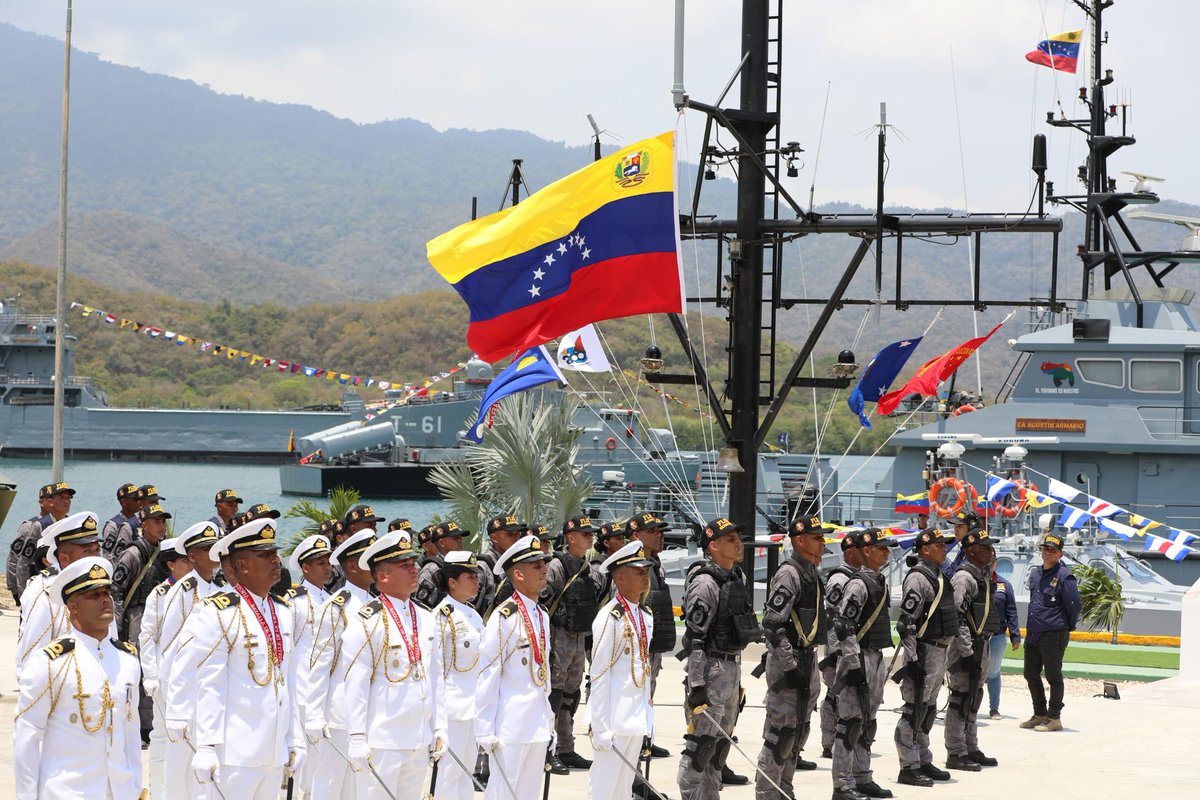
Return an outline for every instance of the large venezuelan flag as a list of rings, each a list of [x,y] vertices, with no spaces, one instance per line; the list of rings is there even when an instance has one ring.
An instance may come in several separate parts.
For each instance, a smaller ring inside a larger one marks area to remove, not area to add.
[[[1076,30],[1061,33],[1039,42],[1037,49],[1026,54],[1026,59],[1033,63],[1050,67],[1054,69],[1071,73],[1076,73],[1083,30]]]
[[[680,312],[683,307],[675,181],[674,134],[668,133],[629,146],[547,186],[518,205],[458,227],[427,242],[427,255],[433,268],[454,286],[470,308],[467,343],[482,359],[493,362],[517,351],[537,346],[591,322],[640,314]]]

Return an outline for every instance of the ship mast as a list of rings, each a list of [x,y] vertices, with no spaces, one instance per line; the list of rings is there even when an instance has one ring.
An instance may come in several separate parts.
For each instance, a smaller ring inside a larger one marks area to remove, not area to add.
[[[65,370],[66,281],[67,211],[67,187],[70,65],[72,22],[72,0],[67,0],[65,37],[64,73],[61,133],[60,171],[59,236],[58,270],[56,294],[52,450],[52,482],[62,482],[64,474],[64,415],[66,375]]]

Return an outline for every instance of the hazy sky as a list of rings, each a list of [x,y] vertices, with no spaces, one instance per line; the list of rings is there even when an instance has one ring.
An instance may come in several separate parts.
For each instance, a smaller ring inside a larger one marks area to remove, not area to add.
[[[197,81],[220,92],[312,106],[363,123],[408,116],[444,128],[524,129],[548,139],[583,145],[590,138],[587,113],[626,143],[678,125],[687,158],[695,160],[705,120],[695,111],[678,118],[671,102],[674,0],[192,0],[75,0],[74,44],[109,61]],[[888,201],[923,207],[945,205],[977,211],[1024,210],[1030,196],[1029,141],[1036,131],[1051,136],[1051,175],[1061,192],[1079,188],[1073,180],[1083,152],[1080,138],[1042,124],[1057,98],[1073,117],[1087,114],[1077,99],[1085,67],[1077,77],[1028,64],[1023,55],[1049,34],[1086,27],[1084,13],[1067,0],[787,0],[784,19],[783,140],[798,140],[807,151],[790,191],[806,199],[816,175],[816,201],[874,202],[875,141],[860,134],[878,121],[880,101],[887,101],[889,121],[907,138],[892,137]],[[1114,166],[1169,178],[1160,195],[1200,204],[1200,160],[1192,149],[1196,114],[1193,88],[1182,77],[1200,17],[1195,0],[1118,0],[1104,16],[1111,37],[1105,64],[1116,73],[1111,90],[1133,99],[1131,131],[1142,143],[1113,160]],[[739,62],[740,3],[735,0],[691,0],[687,5],[685,87],[698,101],[713,102]],[[66,0],[0,0],[0,19],[23,29],[62,38]],[[827,91],[829,96],[820,161],[816,158]]]

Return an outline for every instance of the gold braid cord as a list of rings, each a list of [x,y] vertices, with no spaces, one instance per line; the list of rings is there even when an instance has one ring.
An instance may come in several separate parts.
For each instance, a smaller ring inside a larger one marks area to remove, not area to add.
[[[457,644],[458,632],[457,618],[452,613],[449,615],[439,614],[438,618],[440,638],[440,645],[443,652],[443,677],[448,678],[451,672],[468,673],[472,671],[478,663],[480,655],[477,650],[471,663],[465,668],[459,667],[457,662],[458,648]],[[447,633],[450,643],[449,656],[447,657],[446,643]]]
[[[648,644],[642,644],[635,633],[628,617],[622,613],[622,626],[620,632],[613,631],[615,639],[611,660],[591,676],[593,681],[610,671],[627,651],[630,655],[630,677],[635,687],[643,688],[651,669]],[[605,624],[600,637],[601,641],[607,634],[611,615],[606,615]],[[636,659],[632,654],[635,648],[638,654]],[[596,668],[595,661],[592,669]]]

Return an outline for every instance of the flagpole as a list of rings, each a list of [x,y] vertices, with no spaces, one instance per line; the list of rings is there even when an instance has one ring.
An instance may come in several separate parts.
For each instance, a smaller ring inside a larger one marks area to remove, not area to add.
[[[59,250],[56,303],[53,406],[52,481],[56,483],[63,480],[64,439],[65,369],[66,286],[67,198],[70,63],[72,22],[72,0],[67,0],[65,37],[63,90],[61,130],[59,228]]]

